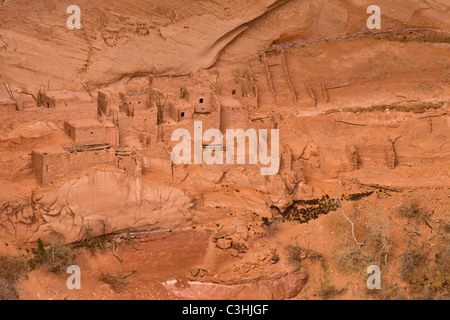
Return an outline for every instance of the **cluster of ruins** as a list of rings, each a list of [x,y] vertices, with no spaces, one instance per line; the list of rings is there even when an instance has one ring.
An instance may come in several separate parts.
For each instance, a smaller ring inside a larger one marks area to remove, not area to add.
[[[49,145],[32,151],[32,163],[38,182],[42,185],[49,185],[64,177],[78,174],[91,168],[104,168],[124,171],[134,174],[150,172],[169,174],[173,172],[170,150],[178,143],[171,141],[171,134],[178,129],[185,129],[193,136],[194,122],[201,121],[204,132],[209,129],[219,129],[226,139],[226,129],[276,129],[282,115],[292,114],[296,111],[317,111],[318,106],[331,105],[328,91],[336,87],[345,86],[349,79],[299,83],[290,72],[285,51],[275,44],[272,49],[261,52],[259,57],[244,63],[217,66],[197,73],[147,76],[139,78],[139,85],[134,85],[133,80],[103,88],[93,93],[87,85],[84,92],[73,92],[41,90],[37,97],[25,92],[15,93],[5,85],[10,98],[1,100],[0,115],[7,121],[19,119],[21,112],[29,120],[39,121],[43,119],[59,123],[66,136],[60,145]],[[368,146],[347,145],[348,166],[357,171],[364,154],[371,159],[379,158],[391,169],[395,168],[397,160],[392,141]],[[228,163],[219,170],[227,171]],[[210,142],[203,141],[203,149]],[[280,159],[281,171],[284,159]]]
[[[39,112],[39,116],[63,122],[66,138],[61,145],[48,145],[33,150],[32,155],[33,168],[38,181],[42,185],[52,184],[62,178],[76,174],[92,168],[106,168],[126,171],[135,174],[140,174],[151,165],[152,160],[143,160],[142,155],[147,154],[161,163],[170,171],[172,164],[168,150],[171,133],[180,127],[192,131],[194,121],[202,121],[204,130],[212,128],[224,131],[228,128],[248,128],[249,110],[257,110],[257,100],[256,89],[249,76],[218,81],[215,86],[205,85],[190,74],[182,75],[151,77],[147,78],[148,87],[143,89],[128,88],[119,92],[112,90],[103,90],[96,93],[86,92],[46,91],[40,92],[34,104],[18,107],[16,111],[33,110]],[[260,124],[265,128],[270,128],[274,125],[270,122]]]

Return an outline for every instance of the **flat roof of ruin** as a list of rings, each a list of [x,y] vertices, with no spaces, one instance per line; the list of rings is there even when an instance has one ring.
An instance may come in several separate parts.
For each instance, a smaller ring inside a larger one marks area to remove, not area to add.
[[[48,146],[40,147],[36,149],[33,150],[34,153],[45,154],[58,154],[67,153],[67,151],[60,146],[56,145],[50,145]]]
[[[14,100],[10,99],[0,99],[0,105],[14,105],[16,102]]]
[[[187,100],[183,99],[179,99],[181,100],[175,100],[174,103],[175,108],[194,108],[191,103],[190,104]]]
[[[149,90],[144,90],[146,91],[128,91],[120,92],[120,95],[127,95],[131,96],[136,95],[148,94],[149,92]]]
[[[73,98],[73,94],[71,92],[59,91],[47,91],[43,92],[43,95],[46,96],[56,99],[62,99]]]
[[[87,119],[82,119],[66,121],[65,122],[71,126],[77,128],[83,128],[102,127],[114,127],[114,124],[111,122],[106,120],[104,121],[100,121],[96,119],[89,118]]]
[[[227,107],[239,107],[243,105],[239,102],[239,101],[232,97],[228,96],[218,96],[219,101],[222,106]]]
[[[208,93],[212,92],[212,89],[206,86],[193,86],[185,88],[189,91],[194,92],[204,92]]]

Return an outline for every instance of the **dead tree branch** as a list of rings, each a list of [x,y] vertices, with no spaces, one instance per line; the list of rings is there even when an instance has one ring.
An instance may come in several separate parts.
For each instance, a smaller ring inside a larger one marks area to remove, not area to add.
[[[354,229],[354,224],[346,215],[339,201],[337,201],[337,204],[341,211],[344,217],[350,222],[351,226],[352,236],[354,240],[357,245],[362,246],[365,244],[360,242],[356,239]]]
[[[108,277],[113,278],[125,279],[130,276],[137,272],[137,270],[134,270],[129,273],[125,275],[115,275],[107,274]]]
[[[123,262],[121,258],[116,254],[116,241],[113,241],[112,251],[114,256],[122,263]]]

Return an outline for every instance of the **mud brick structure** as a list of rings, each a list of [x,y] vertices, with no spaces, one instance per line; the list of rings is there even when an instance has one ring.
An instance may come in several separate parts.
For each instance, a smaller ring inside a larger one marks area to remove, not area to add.
[[[41,96],[41,105],[44,107],[48,108],[65,107],[69,106],[69,104],[73,104],[72,105],[76,103],[76,98],[71,93],[67,92],[44,92]]]
[[[227,78],[227,80],[222,80],[218,83],[217,87],[216,92],[218,95],[227,96],[231,96],[238,99],[239,98],[243,97],[243,91],[242,84],[235,78]]]
[[[25,95],[23,94],[16,98],[15,104],[18,111],[22,111],[31,109],[37,107],[37,103],[34,98],[30,95]]]
[[[111,94],[110,92],[106,92],[98,91],[97,103],[98,109],[100,114],[105,116],[108,117],[113,117],[116,111],[118,111],[118,108],[114,108],[112,104],[112,99]]]
[[[135,299],[224,300],[395,299],[450,299],[450,284],[448,239],[450,198],[450,0],[381,0],[374,2],[355,0],[259,0],[237,1],[223,0],[143,1],[93,0],[70,4],[71,9],[79,7],[81,16],[58,0],[0,0],[0,299],[26,300]],[[64,273],[71,255],[81,271],[81,290],[68,290],[67,276],[56,277],[46,272],[57,267]],[[33,271],[21,267],[24,259],[41,264]],[[14,276],[1,271],[12,261]],[[369,279],[382,284],[372,292]],[[381,28],[368,26],[379,17]],[[80,19],[81,31],[69,26]],[[241,313],[249,309],[256,315],[258,309],[242,306]],[[41,243],[50,259],[42,259]]]
[[[25,93],[21,91],[14,93],[10,87],[4,84],[4,87],[0,87],[0,116],[4,115],[4,116],[15,111],[21,111],[26,110],[37,107],[37,102],[31,94]]]
[[[97,120],[93,119],[82,119],[80,120],[65,121],[64,126],[64,130],[67,135],[77,144],[85,145],[94,144],[108,144],[115,147],[118,143],[118,131],[114,124],[108,121],[101,122]]]
[[[193,106],[194,106],[196,112],[209,112],[211,106],[212,100],[211,96],[212,94],[211,89],[207,87],[191,87],[186,89],[186,100]]]
[[[229,128],[248,128],[248,109],[245,107],[237,100],[232,97],[227,97],[219,96],[218,98],[221,105],[220,128],[223,131]]]
[[[48,91],[41,94],[40,99],[40,103],[42,107],[49,108],[63,108],[67,107],[72,108],[77,108],[82,106],[86,106],[95,107],[96,101],[89,94],[81,92],[52,91]]]
[[[8,115],[16,111],[17,111],[16,103],[14,100],[10,99],[6,99],[4,100],[0,100],[0,116],[8,117],[6,116]]]
[[[145,130],[152,131],[156,129],[157,123],[157,111],[155,107],[151,109],[135,111],[133,116],[130,116],[131,120],[132,120],[131,125],[131,127],[136,129],[139,130]]]
[[[142,167],[141,160],[137,157],[135,153],[124,150],[116,150],[115,153],[116,156],[114,160],[115,167],[122,170],[136,175],[140,175],[142,172]]]
[[[123,110],[130,114],[135,111],[148,109],[149,105],[149,93],[146,91],[142,92],[124,92],[120,93],[120,98],[122,102],[122,106]]]
[[[77,151],[69,152],[61,147],[53,146],[38,149],[32,151],[32,163],[35,174],[39,184],[44,185],[51,184],[58,180],[71,174],[75,174],[84,170],[97,166],[114,166],[114,162],[115,154],[114,150],[107,148],[102,148],[98,150],[86,151]]]
[[[194,106],[194,110],[193,121],[202,121],[203,131],[210,129],[220,129],[221,113],[222,108],[218,98],[216,95],[210,92],[209,95],[205,93],[204,96],[209,96],[209,100],[207,104],[197,104],[197,106]],[[198,97],[202,95],[199,94]]]
[[[184,100],[182,100],[174,103],[170,105],[170,115],[173,120],[178,123],[178,122],[188,120],[192,120],[192,119],[194,112],[194,108],[191,104]]]

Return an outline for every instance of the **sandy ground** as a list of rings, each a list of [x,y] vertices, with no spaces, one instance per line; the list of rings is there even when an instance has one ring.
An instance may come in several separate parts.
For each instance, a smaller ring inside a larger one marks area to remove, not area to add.
[[[393,192],[377,192],[359,201],[343,201],[343,211],[339,209],[303,224],[292,221],[275,220],[269,227],[260,224],[248,228],[257,232],[250,236],[247,242],[248,252],[236,254],[231,249],[221,250],[213,243],[218,226],[206,225],[199,229],[162,232],[138,236],[131,241],[125,235],[115,240],[117,244],[115,252],[122,262],[115,258],[111,243],[104,250],[96,249],[93,254],[89,249],[83,248],[74,249],[77,264],[82,271],[81,290],[68,290],[66,286],[67,275],[48,273],[43,266],[29,273],[17,286],[21,299],[190,299],[194,298],[213,299],[218,297],[208,295],[209,291],[192,282],[209,283],[209,286],[218,286],[222,283],[234,284],[256,272],[269,276],[276,270],[301,271],[306,273],[308,279],[293,299],[396,299],[417,297],[406,282],[402,280],[401,271],[404,253],[411,247],[423,248],[427,252],[426,265],[429,271],[436,265],[435,255],[444,252],[446,245],[443,236],[448,236],[441,228],[442,219],[448,219],[450,200],[448,191],[424,189],[406,190],[401,194]],[[340,248],[354,246],[356,241],[364,243],[367,248],[372,248],[373,234],[376,230],[381,231],[389,248],[385,255],[381,256],[382,290],[371,291],[366,288],[366,264],[358,260],[353,261],[357,273],[339,266],[338,253]],[[420,213],[416,218],[402,216],[401,207],[413,203],[420,203]],[[115,284],[103,282],[100,278],[105,273],[117,276],[129,276]],[[298,261],[291,259],[289,251],[290,246],[301,248]],[[271,252],[277,252],[279,260],[273,265],[268,258]],[[222,220],[217,225],[231,225],[236,220]],[[353,235],[351,222],[355,224]],[[240,289],[233,291],[237,296]]]

